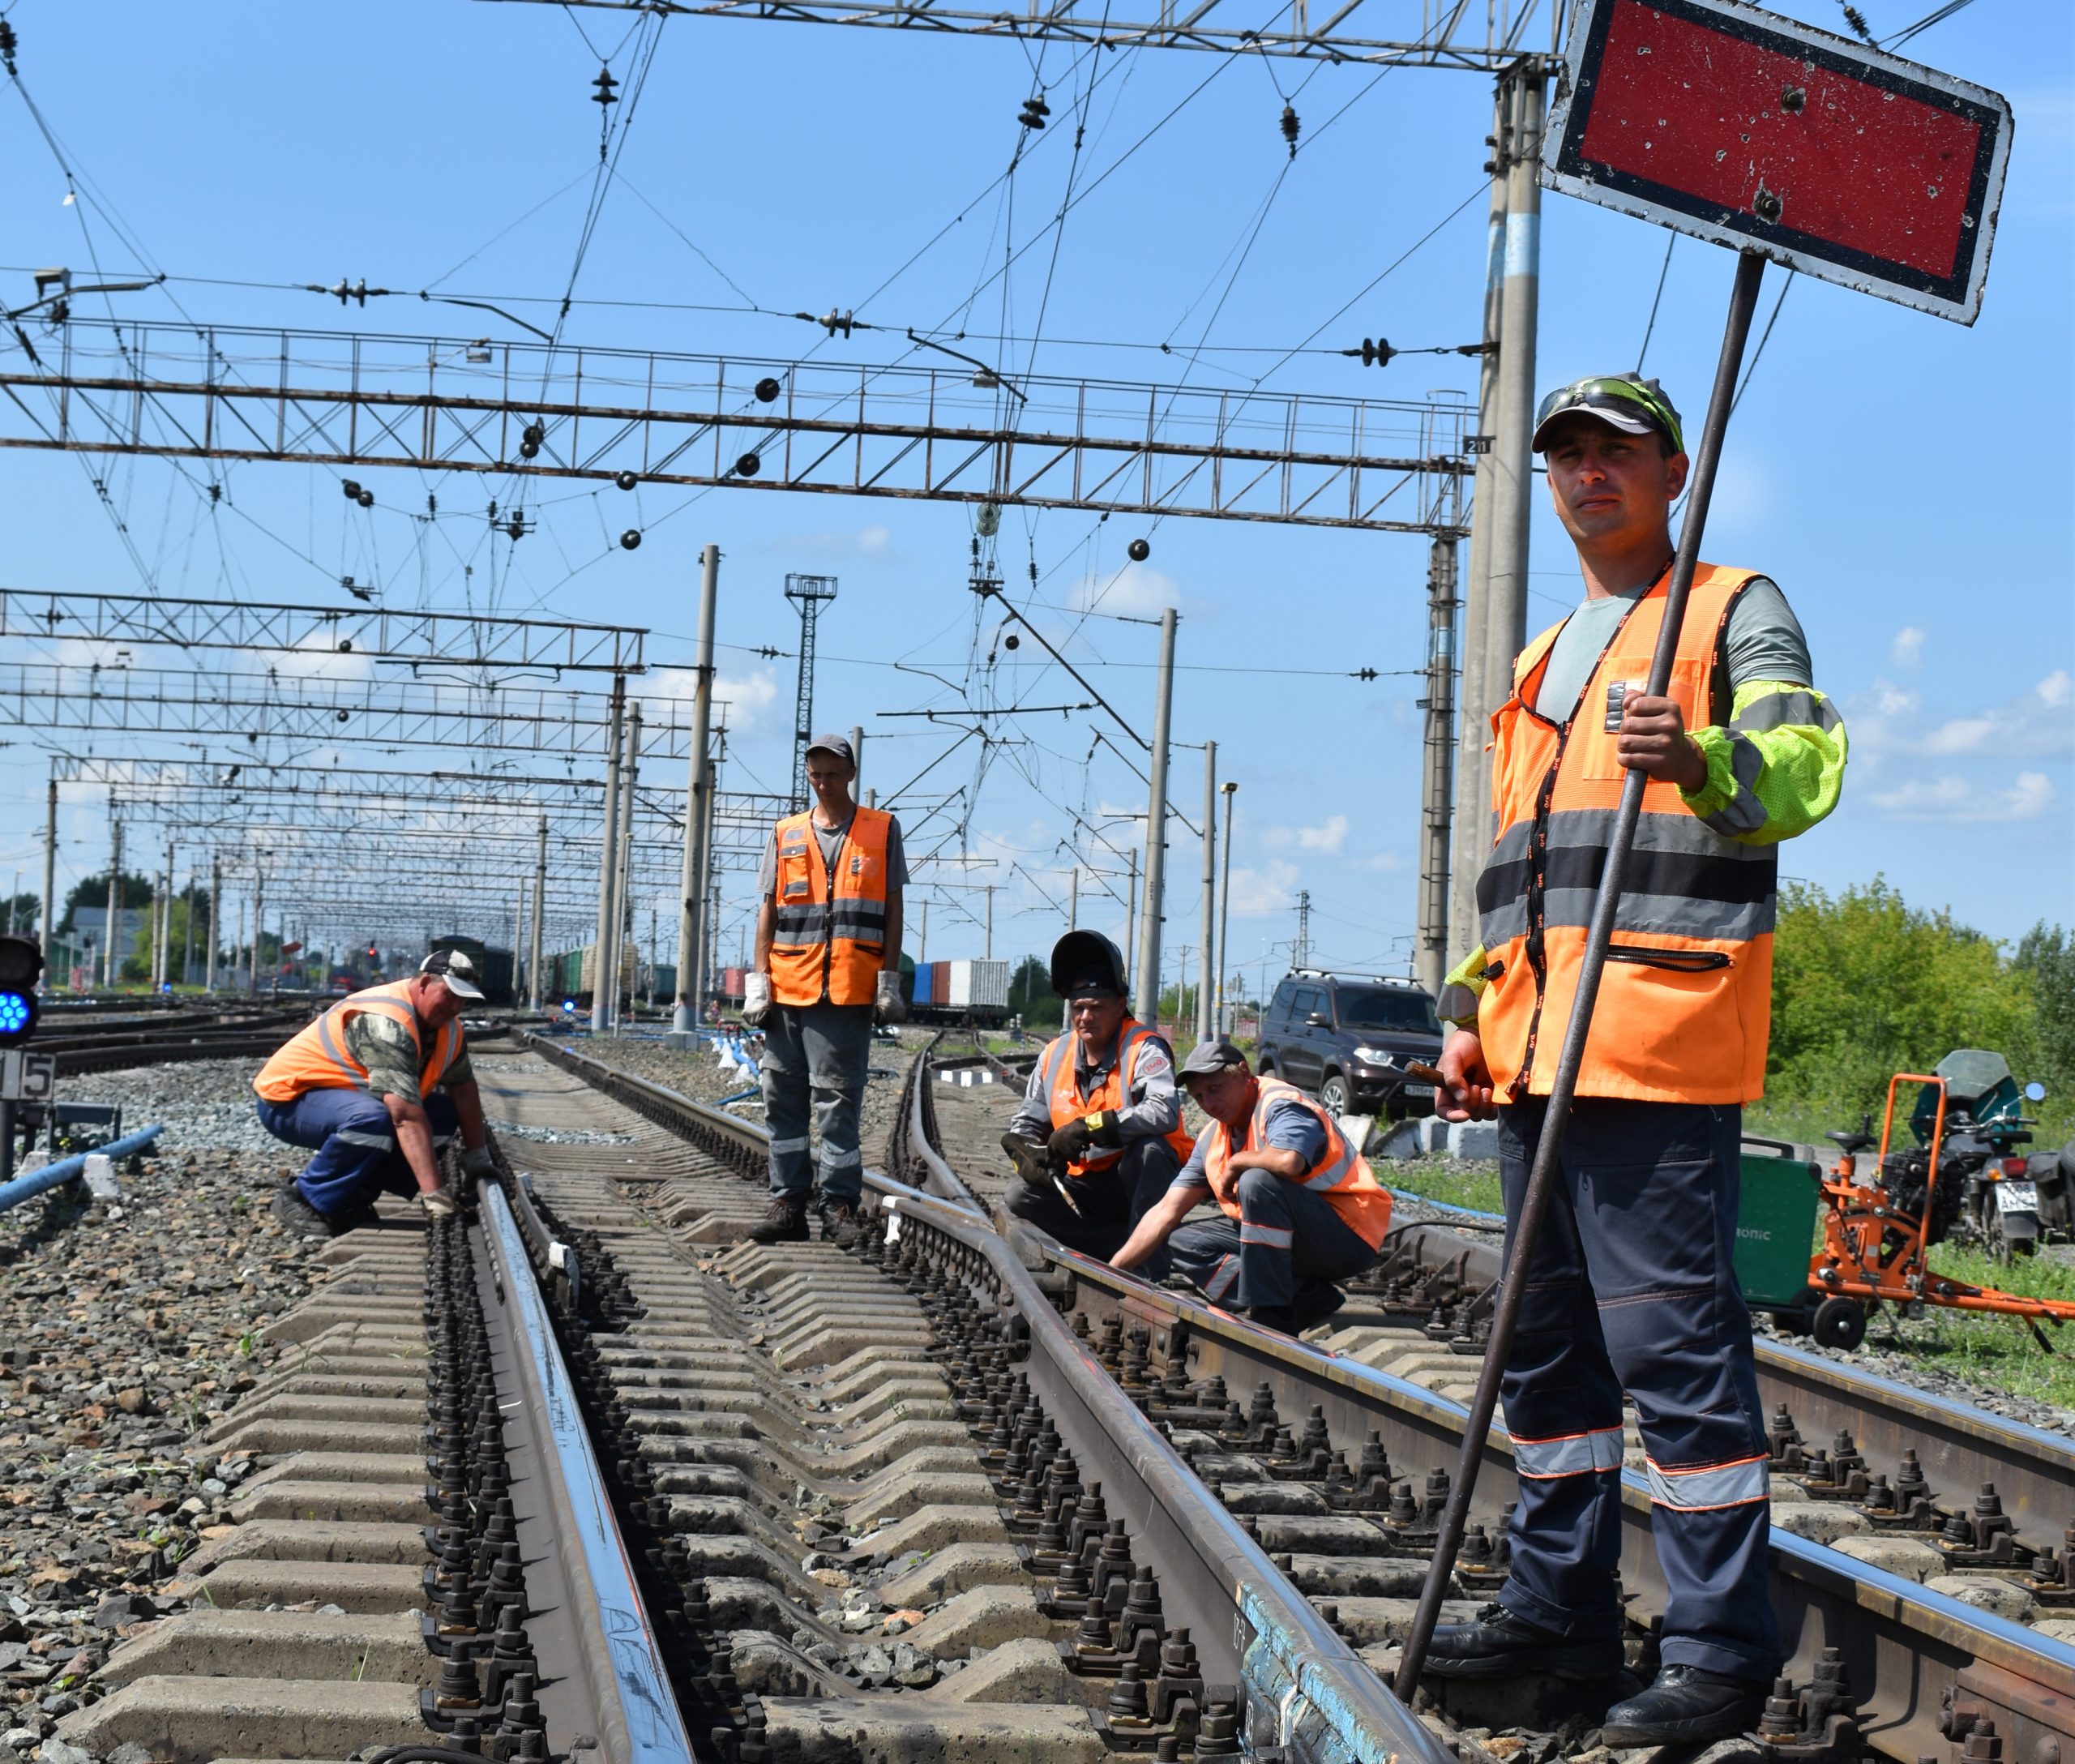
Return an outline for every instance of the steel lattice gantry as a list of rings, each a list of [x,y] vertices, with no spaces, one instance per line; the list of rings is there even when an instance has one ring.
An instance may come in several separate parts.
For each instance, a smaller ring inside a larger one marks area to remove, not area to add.
[[[501,684],[491,688],[426,679],[340,679],[301,672],[224,672],[31,662],[0,664],[0,728],[49,730],[87,734],[199,735],[324,744],[336,743],[483,749],[591,761],[609,726],[609,700],[601,693]],[[645,698],[643,762],[684,761],[689,751],[688,708],[673,698]]]
[[[45,359],[18,329],[0,350],[0,446],[134,455],[494,473],[538,477],[897,497],[1427,533],[1459,530],[1466,412],[1459,406],[1030,377],[1010,385],[986,370],[863,366],[369,334],[128,323],[70,319]]]
[[[349,655],[378,662],[477,667],[509,672],[557,674],[564,671],[641,672],[645,630],[440,610],[402,611],[376,607],[341,608],[0,588],[0,636],[100,641],[118,644],[165,644],[184,649],[215,649]]]
[[[1494,73],[1530,58],[1510,45],[1533,6],[1503,3],[1474,11],[1461,1],[1340,0],[1315,8],[1306,0],[1234,5],[1228,0],[1160,0],[1144,10],[1086,0],[1029,1],[1025,9],[984,11],[935,5],[929,0],[567,0],[586,7],[693,16],[822,23],[1016,40],[1098,45],[1106,49],[1161,48],[1248,54],[1384,66],[1418,66]],[[1466,19],[1483,25],[1482,41],[1459,34]],[[1379,28],[1398,34],[1369,36],[1357,32]],[[1416,10],[1419,28],[1409,29]]]

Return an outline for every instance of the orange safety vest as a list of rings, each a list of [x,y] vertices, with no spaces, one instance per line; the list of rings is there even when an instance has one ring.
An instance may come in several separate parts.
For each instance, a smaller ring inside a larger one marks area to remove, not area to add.
[[[1323,1154],[1298,1180],[1303,1187],[1322,1193],[1343,1222],[1373,1249],[1380,1247],[1388,1230],[1393,1208],[1392,1195],[1377,1182],[1358,1151],[1350,1145],[1331,1113],[1287,1082],[1264,1076],[1257,1079],[1257,1096],[1243,1143],[1236,1148],[1230,1144],[1230,1130],[1214,1120],[1207,1131],[1204,1163],[1216,1202],[1230,1218],[1238,1221],[1243,1217],[1235,1186],[1230,1201],[1220,1197],[1220,1187],[1233,1151],[1263,1148],[1268,1116],[1272,1107],[1286,1101],[1296,1102],[1316,1116],[1325,1129],[1327,1144]]]
[[[458,1017],[438,1030],[429,1048],[409,995],[409,981],[404,979],[362,991],[340,1000],[276,1051],[254,1080],[254,1089],[263,1100],[285,1103],[314,1089],[340,1088],[369,1089],[369,1071],[349,1051],[344,1029],[351,1017],[365,1013],[387,1017],[404,1026],[420,1050],[420,1097],[434,1087],[461,1053],[464,1030]]]
[[[1055,1130],[1089,1114],[1128,1107],[1128,1081],[1140,1047],[1152,1042],[1173,1056],[1164,1039],[1127,1015],[1119,1030],[1115,1058],[1093,1090],[1085,1094],[1079,1089],[1079,1036],[1072,1032],[1052,1038],[1041,1058],[1042,1086],[1048,1094],[1051,1122]],[[1122,1158],[1123,1148],[1089,1147],[1085,1159],[1069,1162],[1067,1174],[1077,1180],[1111,1167]],[[1194,1138],[1179,1125],[1163,1137],[1184,1163],[1194,1151]]]
[[[773,1000],[779,1004],[798,1007],[827,1001],[839,1005],[871,1005],[884,957],[889,812],[858,806],[832,873],[824,863],[810,811],[785,818],[776,825],[776,920],[770,957]]]
[[[1534,639],[1515,662],[1513,696],[1493,716],[1492,779],[1497,837],[1477,884],[1482,941],[1489,961],[1478,1018],[1484,1057],[1501,1098],[1548,1094],[1572,1006],[1588,927],[1626,777],[1604,719],[1610,683],[1645,682],[1665,605],[1669,572],[1628,611],[1606,647],[1576,709],[1535,703],[1559,624]],[[1746,845],[1715,832],[1688,809],[1675,783],[1649,780],[1577,1087],[1578,1095],[1717,1104],[1753,1101],[1761,1094],[1766,1060],[1777,869],[1776,846]],[[1681,627],[1670,688],[1688,730],[1728,721],[1731,696],[1723,644],[1731,608],[1756,572],[1700,564]]]

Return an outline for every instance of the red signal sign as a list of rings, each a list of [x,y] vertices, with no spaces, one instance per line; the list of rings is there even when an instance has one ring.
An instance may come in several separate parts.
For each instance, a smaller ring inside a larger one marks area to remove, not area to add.
[[[1979,311],[2013,131],[2010,106],[1999,94],[1876,49],[1730,0],[1585,0],[1574,16],[1564,81],[1546,135],[1542,181],[1549,186],[1891,300],[1970,324]]]

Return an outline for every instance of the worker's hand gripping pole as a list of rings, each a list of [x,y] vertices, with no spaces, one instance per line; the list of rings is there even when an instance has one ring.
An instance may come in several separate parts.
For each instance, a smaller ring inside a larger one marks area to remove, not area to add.
[[[1575,998],[1518,1219],[1513,1226],[1487,1347],[1471,1406],[1457,1469],[1394,1688],[1401,1702],[1411,1702],[1457,1556],[1527,1282],[1512,1276],[1531,1268],[1555,1177],[1647,780],[1640,770],[1628,773],[1589,925]],[[1688,595],[1694,576],[1722,446],[1763,272],[1764,258],[1746,251],[1739,259],[1723,342],[1701,435],[1646,691],[1662,697],[1668,687]]]

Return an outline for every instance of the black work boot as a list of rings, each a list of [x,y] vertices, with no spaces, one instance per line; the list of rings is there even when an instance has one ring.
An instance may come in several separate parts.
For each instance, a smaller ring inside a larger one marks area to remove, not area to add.
[[[340,1227],[310,1204],[302,1196],[293,1181],[275,1193],[271,1206],[272,1215],[292,1235],[310,1240],[327,1240],[338,1234]]]
[[[759,1244],[807,1241],[809,1235],[807,1209],[804,1201],[774,1195],[764,1215],[747,1234],[749,1241]]]
[[[1495,1601],[1482,1607],[1470,1623],[1440,1625],[1435,1631],[1423,1671],[1434,1677],[1475,1679],[1539,1675],[1586,1681],[1610,1676],[1621,1669],[1624,1660],[1618,1638],[1576,1642],[1535,1625]]]
[[[1616,1749],[1670,1745],[1700,1746],[1753,1731],[1765,1708],[1768,1686],[1762,1681],[1736,1677],[1688,1664],[1666,1664],[1648,1688],[1608,1711],[1601,1730],[1601,1744]]]
[[[864,1227],[864,1218],[858,1202],[848,1199],[831,1201],[824,1197],[819,1209],[823,1240],[848,1249],[858,1240]]]
[[[1292,1307],[1258,1305],[1250,1308],[1245,1313],[1249,1320],[1257,1325],[1286,1335],[1296,1335],[1298,1328]]]
[[[1310,1282],[1299,1288],[1292,1308],[1295,1333],[1300,1334],[1337,1313],[1346,1304],[1346,1295],[1338,1287],[1325,1282]]]

